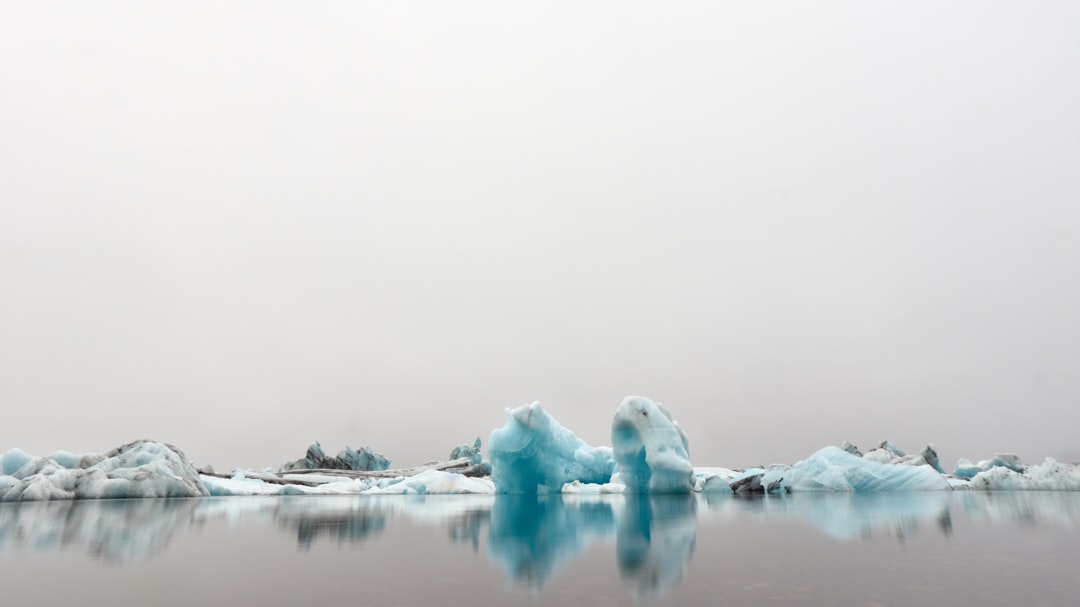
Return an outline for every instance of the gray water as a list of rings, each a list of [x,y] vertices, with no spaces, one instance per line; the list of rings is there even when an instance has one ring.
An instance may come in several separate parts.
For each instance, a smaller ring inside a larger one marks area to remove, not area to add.
[[[1080,594],[1080,494],[931,492],[863,495],[806,494],[750,499],[700,496],[518,497],[504,496],[211,498],[0,504],[0,597],[3,605],[304,605],[626,604],[731,605],[1076,605]]]

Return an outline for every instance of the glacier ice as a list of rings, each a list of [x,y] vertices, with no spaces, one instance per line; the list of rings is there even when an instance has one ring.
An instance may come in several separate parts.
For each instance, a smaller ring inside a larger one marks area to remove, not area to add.
[[[475,476],[479,477],[491,475],[491,462],[483,460],[481,449],[482,445],[481,439],[478,436],[471,445],[464,443],[457,446],[450,452],[449,459],[450,461],[468,457],[470,468],[462,473],[468,476]]]
[[[991,467],[975,475],[970,482],[971,489],[1014,490],[1060,491],[1080,491],[1080,467],[1061,463],[1052,458],[1046,458],[1043,463],[1026,467],[1021,473],[1005,465]]]
[[[503,427],[493,431],[489,440],[489,456],[492,466],[492,480],[498,493],[559,493],[564,484],[573,481],[602,484],[610,481],[615,467],[615,460],[610,447],[591,447],[544,411],[538,401],[508,410],[508,421]]]
[[[449,459],[453,460],[465,457],[469,458],[469,462],[472,466],[482,463],[482,457],[481,448],[482,444],[481,440],[478,436],[471,445],[464,443],[457,446],[450,452]]]
[[[762,476],[759,482],[766,487],[773,486],[792,491],[894,491],[920,490],[949,490],[950,486],[943,476],[928,465],[911,466],[883,463],[855,455],[835,446],[828,446],[791,466],[771,466]]]
[[[686,434],[673,419],[667,408],[644,397],[631,395],[623,401],[617,410],[612,425],[612,447],[618,467],[619,477],[629,491],[657,493],[688,493],[694,488],[694,471],[689,458],[689,442]]]
[[[1024,467],[1020,459],[1016,454],[1010,453],[996,453],[992,459],[979,461],[976,465],[966,458],[960,458],[953,472],[953,476],[970,479],[980,473],[996,467],[1001,467],[1019,473],[1024,472]]]
[[[941,474],[945,474],[934,446],[930,443],[918,454],[907,454],[890,441],[883,441],[878,447],[862,454],[856,446],[845,440],[841,447],[845,451],[877,463],[907,465],[914,466],[929,465]]]
[[[208,466],[197,472],[180,451],[164,443],[136,441],[105,454],[80,454],[62,451],[40,458],[15,448],[0,454],[0,501],[27,501],[77,498],[254,495],[289,495],[559,493],[569,495],[703,493],[716,500],[732,494],[813,491],[853,492],[964,489],[1001,490],[1080,490],[1080,466],[1048,460],[1042,464],[1025,467],[1015,454],[1000,453],[977,464],[961,457],[952,475],[944,472],[933,444],[909,455],[889,440],[866,452],[845,440],[841,447],[827,447],[792,465],[779,464],[743,470],[715,467],[694,468],[689,461],[689,438],[664,406],[641,396],[629,396],[616,408],[611,427],[612,447],[588,445],[534,403],[507,410],[508,422],[491,433],[488,462],[483,459],[481,439],[454,447],[447,462],[432,461],[413,468],[387,470],[390,460],[366,447],[358,451],[347,447],[335,457],[328,456],[317,441],[310,445],[304,459],[261,472],[239,469],[230,474],[217,474]],[[346,473],[339,470],[363,471],[367,474]]]
[[[178,449],[163,443],[141,440],[121,446],[104,454],[76,455],[64,452],[45,457],[29,457],[17,449],[4,454],[3,465],[5,472],[21,460],[22,465],[0,482],[0,501],[25,501],[73,499],[152,497],[188,497],[205,496],[209,493],[198,472]]]
[[[384,486],[370,489],[364,492],[371,494],[393,494],[414,495],[437,494],[485,494],[492,493],[493,487],[491,483],[485,479],[466,476],[458,473],[434,470],[429,470]]]
[[[327,456],[318,441],[314,441],[308,448],[304,458],[286,463],[279,469],[283,472],[301,469],[334,469],[360,471],[372,471],[385,470],[389,468],[391,461],[383,455],[367,447],[363,447],[358,451],[348,446],[335,457]]]

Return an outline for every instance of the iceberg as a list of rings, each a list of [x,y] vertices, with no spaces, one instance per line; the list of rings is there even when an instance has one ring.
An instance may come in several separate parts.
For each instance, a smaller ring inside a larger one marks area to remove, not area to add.
[[[494,488],[490,481],[486,479],[471,477],[458,473],[435,470],[429,470],[410,477],[406,477],[384,487],[377,487],[364,491],[370,494],[392,494],[415,495],[438,494],[493,494]]]
[[[1080,467],[1057,462],[1054,458],[1046,458],[1042,464],[1029,466],[1021,471],[1017,471],[1005,465],[991,467],[975,475],[970,482],[970,489],[1002,490],[1049,491],[1080,491]]]
[[[836,446],[828,446],[818,451],[806,459],[789,466],[772,466],[761,476],[760,483],[766,487],[794,491],[899,491],[922,490],[950,490],[950,485],[941,474],[928,465],[911,466],[882,463],[854,455]]]
[[[673,419],[667,408],[644,397],[631,395],[625,399],[616,411],[612,426],[612,446],[618,467],[619,476],[628,491],[646,493],[688,493],[694,489],[694,470],[689,459],[689,442],[686,434]]]
[[[452,461],[467,457],[469,461],[470,468],[462,473],[468,476],[475,476],[479,477],[491,475],[491,463],[483,460],[481,449],[482,444],[481,440],[478,436],[471,445],[463,443],[455,447],[451,452],[448,459]]]
[[[953,476],[960,478],[971,479],[980,473],[997,467],[1001,467],[1020,474],[1024,471],[1024,467],[1020,459],[1016,454],[1010,453],[996,453],[992,459],[979,461],[976,465],[966,458],[960,458],[953,472]]]
[[[920,453],[909,455],[889,441],[883,441],[879,447],[862,454],[857,447],[845,440],[841,447],[845,451],[877,463],[907,465],[914,466],[929,465],[941,474],[946,474],[941,465],[934,445],[928,444]]]
[[[602,484],[610,482],[615,466],[615,460],[611,448],[590,446],[544,411],[538,401],[507,410],[509,420],[503,427],[493,431],[489,440],[489,455],[492,467],[491,477],[497,493],[559,493],[565,483],[575,481]]]
[[[303,459],[291,461],[281,466],[280,470],[284,472],[303,469],[327,469],[361,471],[374,471],[385,470],[389,468],[391,461],[383,455],[367,447],[363,447],[357,451],[348,446],[335,457],[330,457],[325,454],[319,442],[315,441],[309,447]]]
[[[4,454],[1,464],[5,475],[0,477],[0,501],[25,501],[81,499],[157,497],[194,497],[210,495],[199,474],[179,449],[167,444],[145,440],[140,440],[119,447],[104,454],[76,455],[64,452],[45,457],[29,456],[17,449]],[[9,474],[9,470],[20,462],[20,466]]]

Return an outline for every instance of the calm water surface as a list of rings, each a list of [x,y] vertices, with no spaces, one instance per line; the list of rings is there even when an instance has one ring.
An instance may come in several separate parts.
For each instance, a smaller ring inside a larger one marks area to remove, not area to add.
[[[186,605],[193,604],[266,605],[333,604],[356,605],[586,604],[755,605],[1076,605],[1080,599],[1080,494],[942,492],[863,495],[830,494],[748,499],[694,496],[578,498],[489,496],[228,498],[0,504],[0,595],[3,605]]]

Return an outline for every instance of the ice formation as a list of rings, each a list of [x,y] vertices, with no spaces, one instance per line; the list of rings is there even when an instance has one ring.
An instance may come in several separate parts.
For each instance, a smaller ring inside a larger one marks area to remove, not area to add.
[[[481,449],[482,445],[481,439],[478,436],[471,445],[463,443],[455,447],[451,452],[449,456],[450,461],[468,457],[470,468],[462,473],[468,476],[491,476],[491,462],[483,460]]]
[[[1008,453],[996,453],[994,457],[988,460],[983,460],[976,464],[965,458],[960,458],[953,472],[953,476],[970,479],[982,472],[987,471],[993,468],[1000,467],[1018,473],[1024,473],[1024,467],[1019,458],[1016,454]]]
[[[689,493],[694,487],[694,471],[689,459],[689,442],[686,434],[673,419],[666,407],[641,396],[626,397],[617,410],[612,425],[612,443],[620,480],[626,485],[628,491],[655,493]]]
[[[602,484],[610,481],[616,463],[611,448],[589,446],[572,432],[562,426],[552,417],[544,411],[538,402],[507,410],[508,418],[506,425],[492,432],[489,442],[489,455],[492,466],[492,479],[498,493],[518,493],[559,492],[565,483],[576,481]]]
[[[433,461],[411,468],[388,470],[389,460],[366,447],[358,451],[347,447],[335,457],[327,456],[317,441],[308,448],[305,458],[282,466],[278,472],[239,469],[227,474],[217,474],[209,467],[197,471],[179,449],[160,442],[136,441],[104,454],[76,454],[61,450],[46,457],[35,457],[15,448],[0,455],[0,502],[90,498],[269,495],[444,494],[558,494],[575,495],[700,493],[717,500],[731,494],[839,491],[854,492],[969,489],[988,490],[1049,490],[1080,491],[1080,466],[1048,459],[1040,465],[1024,466],[1015,454],[1001,453],[975,464],[961,457],[952,475],[944,472],[933,444],[910,455],[888,440],[865,453],[846,440],[841,447],[827,447],[794,464],[737,470],[717,467],[691,467],[688,437],[664,406],[641,396],[627,397],[616,410],[611,428],[612,447],[591,447],[534,403],[508,410],[508,423],[491,433],[488,462],[483,459],[480,439],[454,447],[448,461]]]
[[[941,465],[935,447],[931,444],[927,445],[920,453],[908,455],[898,447],[889,441],[884,441],[875,449],[863,454],[852,444],[844,441],[841,449],[870,461],[887,464],[894,464],[914,466],[928,465],[941,474],[946,474]]]
[[[359,471],[372,471],[385,470],[389,468],[391,461],[383,455],[367,447],[363,447],[357,451],[348,446],[335,457],[330,457],[326,455],[318,441],[314,441],[309,447],[303,459],[291,461],[281,467],[281,472],[303,469],[335,469]]]
[[[928,465],[901,465],[877,462],[865,457],[859,457],[833,445],[818,451],[806,459],[789,466],[772,466],[760,476],[760,484],[767,489],[772,488],[794,491],[896,491],[921,490],[948,490],[950,485],[941,474]]]
[[[975,475],[971,480],[971,488],[976,489],[1057,491],[1080,491],[1080,467],[1060,463],[1052,458],[1046,458],[1042,464],[1027,466],[1021,473],[1006,466],[993,466]]]
[[[183,453],[174,447],[163,443],[141,440],[121,446],[104,454],[74,455],[63,451],[46,457],[32,457],[17,449],[5,453],[0,464],[3,474],[0,478],[0,501],[23,501],[100,498],[163,497],[192,497],[209,495],[208,491],[200,476]]]

